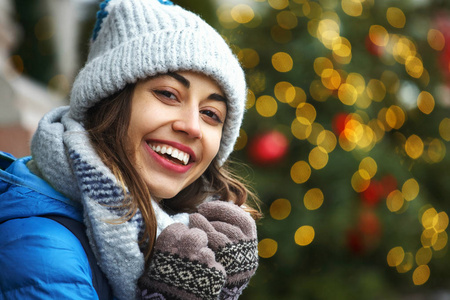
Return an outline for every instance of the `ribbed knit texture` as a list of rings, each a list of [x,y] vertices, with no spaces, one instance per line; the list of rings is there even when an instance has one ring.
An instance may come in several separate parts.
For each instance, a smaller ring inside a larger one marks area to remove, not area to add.
[[[87,109],[106,97],[124,88],[127,83],[134,83],[138,80],[159,74],[178,71],[195,71],[203,73],[211,77],[219,84],[228,100],[227,113],[220,150],[217,156],[219,163],[223,163],[232,151],[242,122],[247,94],[244,73],[238,61],[222,37],[209,25],[196,15],[176,5],[165,5],[156,0],[111,0],[104,3],[103,13],[99,13],[100,19],[94,32],[87,63],[75,80],[71,95],[71,115],[75,120],[83,121]]]
[[[100,267],[107,277],[112,287],[115,296],[119,299],[135,299],[137,294],[137,281],[144,270],[144,258],[137,242],[142,235],[143,229],[143,221],[139,210],[130,221],[124,223],[116,222],[126,213],[120,206],[124,198],[124,192],[121,185],[108,168],[103,163],[90,144],[88,136],[82,125],[68,116],[68,107],[62,107],[47,113],[39,123],[38,129],[33,137],[31,147],[33,159],[41,174],[54,188],[74,201],[81,201],[84,209],[84,222],[86,226],[89,240]],[[152,201],[157,221],[157,230],[158,234],[171,224],[178,222],[188,224],[188,214],[170,216],[166,213],[156,204]]]

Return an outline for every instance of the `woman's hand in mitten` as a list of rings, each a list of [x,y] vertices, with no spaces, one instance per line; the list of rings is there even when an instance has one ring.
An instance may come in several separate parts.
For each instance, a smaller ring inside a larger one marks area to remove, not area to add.
[[[154,251],[149,267],[138,281],[138,285],[142,293],[142,299],[218,299],[225,281],[225,271],[223,267],[215,261],[215,256],[213,252],[207,245],[207,235],[201,230],[195,228],[191,229],[180,223],[174,223],[162,231],[155,244]]]
[[[255,222],[248,213],[238,206],[234,204],[221,201],[212,201],[200,205],[197,213],[190,215],[190,228],[198,228],[206,232],[208,236],[208,245],[215,253],[216,259],[225,269],[227,276],[225,285],[221,293],[220,299],[237,299],[247,285],[251,277],[255,272],[258,266],[257,235]]]

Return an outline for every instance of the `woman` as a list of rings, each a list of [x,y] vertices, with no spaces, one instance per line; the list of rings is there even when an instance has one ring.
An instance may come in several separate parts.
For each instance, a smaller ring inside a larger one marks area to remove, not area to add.
[[[16,160],[3,153],[0,162],[0,267],[11,272],[0,274],[0,299],[43,298],[96,299],[104,295],[93,287],[97,272],[88,258],[91,250],[116,299],[236,299],[248,283],[258,265],[256,227],[253,218],[258,213],[244,204],[248,194],[247,187],[229,173],[226,161],[235,144],[244,113],[246,90],[243,71],[221,36],[196,15],[164,0],[107,0],[101,4],[92,38],[88,60],[74,82],[69,106],[55,109],[42,118],[31,144],[32,157]],[[83,250],[82,239],[58,217],[84,222],[90,246]]]

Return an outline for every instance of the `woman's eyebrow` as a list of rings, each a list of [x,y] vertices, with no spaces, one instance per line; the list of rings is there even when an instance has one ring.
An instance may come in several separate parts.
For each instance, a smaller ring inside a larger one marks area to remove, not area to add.
[[[164,74],[170,76],[178,81],[187,88],[191,87],[190,86],[190,82],[186,78],[181,75],[177,74],[179,73],[168,72],[168,73]]]
[[[227,98],[219,94],[215,93],[214,93],[210,95],[209,94],[208,99],[213,100],[221,101],[222,102],[227,103]]]

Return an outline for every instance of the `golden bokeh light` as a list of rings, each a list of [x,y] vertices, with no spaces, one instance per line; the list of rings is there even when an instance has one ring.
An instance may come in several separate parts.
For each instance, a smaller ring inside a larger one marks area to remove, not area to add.
[[[286,199],[281,198],[274,201],[273,201],[269,209],[271,217],[276,220],[282,220],[288,217],[291,211],[291,205],[290,201]]]
[[[231,16],[235,22],[242,24],[250,22],[254,17],[255,15],[253,10],[249,5],[245,4],[238,4],[231,9]]]
[[[308,103],[304,102],[305,103],[301,103],[297,106],[296,113],[296,117],[299,122],[306,125],[312,125],[315,119],[317,114],[315,109],[314,106]]]
[[[245,130],[241,128],[239,132],[239,136],[234,147],[234,150],[242,150],[247,144],[248,140],[248,136]]]
[[[390,94],[396,94],[398,91],[400,87],[400,82],[399,78],[397,74],[389,70],[384,70],[380,78],[384,85],[386,89],[386,92]]]
[[[261,116],[266,117],[271,117],[275,115],[277,111],[278,107],[276,100],[272,97],[267,95],[263,95],[258,98],[255,105],[257,111]]]
[[[322,130],[317,137],[317,145],[322,147],[327,153],[331,153],[335,148],[337,144],[337,139],[334,133],[328,130]]]
[[[387,262],[390,267],[395,267],[401,264],[404,259],[405,255],[405,253],[402,247],[398,246],[399,247],[395,247],[390,250],[387,255]]]
[[[379,25],[372,25],[369,30],[369,37],[372,43],[378,46],[383,47],[387,45],[389,40],[389,35],[387,31],[383,26]]]
[[[423,247],[428,248],[433,246],[436,242],[438,237],[438,233],[433,229],[435,228],[428,228],[430,229],[426,229],[422,232],[421,239],[421,243]]]
[[[413,266],[414,260],[412,253],[408,252],[406,252],[403,260],[396,268],[397,272],[401,273],[405,273],[411,270]]]
[[[439,215],[438,214],[436,210],[437,209],[435,209],[431,207],[424,211],[424,212],[421,217],[421,222],[423,227],[426,229],[434,228],[434,227],[437,223],[438,219],[435,217]]]
[[[424,145],[422,139],[416,135],[412,134],[406,141],[405,146],[405,150],[408,156],[414,159],[418,159],[423,153],[424,149]]]
[[[318,137],[321,132],[325,130],[323,126],[319,123],[314,122],[312,125],[312,129],[311,133],[307,139],[312,145],[318,145],[317,140]],[[329,153],[328,150],[327,152]]]
[[[343,10],[346,14],[350,16],[355,17],[361,16],[361,15],[363,11],[362,1],[358,0],[342,0],[341,2],[341,6]]]
[[[277,14],[277,21],[280,27],[284,29],[289,30],[294,29],[298,24],[297,16],[292,12],[290,11],[288,11],[284,10],[286,11],[281,11],[281,12]]]
[[[345,82],[353,86],[356,90],[359,95],[363,94],[363,93],[365,90],[365,80],[363,76],[361,74],[357,73],[349,73],[346,79],[345,78]]]
[[[377,172],[378,167],[376,162],[373,158],[369,157],[366,157],[362,159],[359,165],[359,169],[367,172],[369,178],[373,178]]]
[[[446,154],[446,147],[444,143],[439,139],[434,139],[428,144],[428,148],[426,152],[429,162],[430,163],[437,163],[441,162],[444,158]]]
[[[325,57],[319,57],[314,60],[314,64],[313,65],[315,73],[319,76],[321,76],[324,71],[324,70],[331,69],[332,71],[333,67],[333,64],[330,59],[329,59]]]
[[[303,201],[305,207],[309,210],[315,210],[321,207],[324,201],[324,196],[322,191],[318,188],[312,188],[305,193]]]
[[[432,252],[430,248],[426,248],[422,247],[416,253],[415,259],[417,265],[425,265],[429,263],[431,261],[432,257]]]
[[[295,183],[300,184],[305,182],[310,178],[311,172],[311,168],[307,162],[303,161],[297,161],[291,168],[290,172],[291,178]]]
[[[314,239],[315,235],[315,232],[313,227],[308,225],[304,225],[297,229],[297,230],[294,237],[295,243],[301,246],[306,246],[312,243]]]
[[[416,58],[417,50],[415,44],[408,38],[404,36],[398,36],[396,35],[392,37],[393,43],[394,45],[392,49],[392,53],[396,61],[402,64],[405,64],[407,59],[412,59]],[[414,75],[414,68],[413,70],[414,65],[414,61],[410,62],[411,65],[410,68]],[[414,77],[416,78],[420,77],[419,75],[418,77]],[[423,71],[423,66],[422,69]]]
[[[386,200],[386,204],[388,209],[392,212],[399,212],[403,206],[404,204],[404,198],[402,192],[398,190],[393,190],[395,191],[390,192],[387,197]]]
[[[352,187],[355,191],[359,193],[364,191],[369,187],[370,183],[370,178],[371,178],[369,174],[366,170],[362,170],[360,169],[354,173],[351,179],[351,183]]]
[[[417,106],[421,112],[422,111],[425,114],[430,114],[433,110],[435,106],[435,102],[434,98],[430,93],[426,91],[422,91],[419,95],[417,101]]]
[[[385,97],[386,93],[386,89],[382,81],[381,81],[377,79],[371,79],[368,83],[366,89],[369,98],[377,102],[381,102]]]
[[[273,256],[274,256],[277,251],[278,247],[278,243],[274,240],[269,238],[264,238],[266,239],[262,239],[258,244],[258,255],[263,258],[269,258]]]
[[[432,49],[433,48],[435,50],[440,51],[444,49],[445,45],[445,40],[444,36],[441,31],[432,28],[428,31],[427,38],[428,43]]]
[[[413,282],[416,285],[422,285],[427,282],[430,276],[430,268],[427,266],[429,265],[419,265],[414,271],[412,276]]]
[[[244,48],[246,49],[242,49],[238,52],[237,56],[241,63],[243,67],[248,69],[256,67],[259,64],[260,60],[259,54],[253,49],[249,48]]]
[[[296,107],[295,108],[301,103],[306,101],[306,94],[304,90],[302,88],[298,87],[294,87],[293,91],[290,87],[286,92],[286,95],[288,101],[290,97],[287,96],[290,95],[294,94],[293,100],[287,103],[292,107]]]
[[[322,43],[325,47],[331,50],[332,50],[333,46],[333,41],[340,36],[340,28],[339,23],[335,20],[327,18],[323,18],[325,19],[320,20],[318,24],[317,33],[317,37]]]
[[[333,54],[336,55],[341,58],[351,57],[352,51],[351,53],[352,48],[351,44],[349,40],[343,37],[338,37],[332,41],[332,46]],[[343,60],[341,60],[340,63],[343,63]]]
[[[337,70],[331,69],[324,69],[321,75],[321,79],[323,86],[330,90],[337,90],[339,87],[341,83],[342,79],[340,74]]]
[[[310,85],[310,94],[313,99],[320,102],[324,102],[325,101],[331,96],[332,92],[324,86],[320,80],[313,80]]]
[[[311,167],[317,170],[324,168],[327,165],[329,157],[327,151],[323,148],[321,146],[317,146],[311,150],[308,156],[309,163]]]
[[[442,138],[446,141],[450,141],[450,118],[443,118],[439,125],[439,133]]]
[[[390,128],[396,129],[400,129],[403,125],[405,123],[406,115],[404,111],[400,107],[396,105],[391,105],[386,111],[385,116],[385,120],[387,124]]]
[[[405,182],[402,187],[402,193],[405,200],[409,201],[413,200],[418,196],[419,192],[419,185],[417,181],[413,178],[411,178],[406,181]]]
[[[273,8],[277,10],[281,10],[286,8],[289,4],[289,0],[268,0],[269,5]]]
[[[339,88],[338,93],[338,97],[339,99],[343,104],[351,106],[355,103],[358,97],[358,93],[356,89],[353,85],[347,83],[343,83]]]
[[[449,224],[449,218],[446,212],[439,212],[434,218],[433,222],[432,222],[434,225],[434,229],[439,233],[444,232],[447,228]]]
[[[423,63],[421,59],[415,56],[409,56],[405,61],[405,68],[407,72],[411,77],[416,78],[420,78],[422,75],[424,71]]]
[[[255,105],[256,99],[254,92],[250,89],[248,89],[246,105],[245,109],[249,109]]]
[[[288,103],[293,101],[296,95],[294,86],[290,83],[285,81],[281,81],[276,84],[274,88],[274,94],[277,99],[281,102],[284,103]]]
[[[240,23],[235,22],[231,14],[232,7],[229,5],[223,5],[219,6],[216,12],[219,21],[222,27],[226,28],[227,29],[233,29],[240,25],[238,24]]]
[[[405,25],[406,21],[406,17],[402,10],[398,8],[394,7],[389,7],[387,10],[386,16],[388,21],[390,25],[396,28],[403,28]]]
[[[302,140],[303,140],[308,138],[312,131],[312,125],[310,124],[304,124],[298,121],[297,117],[291,124],[291,131],[292,133],[297,139]]]
[[[447,246],[448,240],[448,236],[446,232],[444,230],[443,232],[437,233],[437,237],[436,240],[432,246],[434,251],[438,251],[443,249]]]
[[[293,67],[293,60],[291,56],[287,53],[283,52],[278,52],[272,56],[272,64],[276,71],[284,73],[285,72],[289,72]]]

